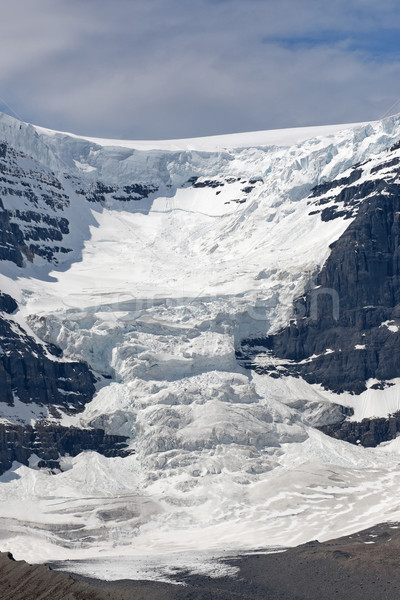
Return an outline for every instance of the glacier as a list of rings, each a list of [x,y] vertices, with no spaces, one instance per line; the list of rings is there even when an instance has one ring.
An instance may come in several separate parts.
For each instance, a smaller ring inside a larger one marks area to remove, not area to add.
[[[29,562],[57,561],[69,570],[110,579],[172,574],[173,565],[199,572],[221,573],[218,558],[245,552],[283,548],[316,539],[322,541],[400,517],[397,494],[399,455],[397,439],[376,448],[362,448],[326,436],[314,427],[330,421],[336,405],[353,407],[355,418],[385,416],[400,409],[399,384],[384,390],[369,390],[363,395],[337,394],[293,377],[274,378],[243,369],[234,354],[241,339],[276,332],[290,320],[293,300],[301,294],[329,256],[331,244],[343,234],[353,216],[324,221],[310,211],[309,194],[316,185],[347,175],[355,164],[378,160],[400,139],[400,116],[368,123],[165,142],[129,142],[88,138],[47,130],[0,115],[0,138],[23,153],[18,166],[41,182],[40,173],[56,172],[68,201],[61,211],[69,226],[61,241],[46,241],[46,252],[17,266],[9,260],[0,261],[0,289],[18,301],[19,311],[10,317],[39,342],[57,345],[69,361],[85,361],[97,377],[96,394],[79,414],[52,413],[45,407],[14,402],[14,406],[0,406],[2,422],[31,424],[42,418],[75,427],[102,427],[106,433],[128,437],[130,456],[108,458],[93,451],[60,458],[60,470],[40,469],[17,463],[0,477],[1,549]],[[26,200],[4,193],[1,199],[25,232],[26,226],[17,217]],[[42,215],[56,210],[39,203],[34,210]]]

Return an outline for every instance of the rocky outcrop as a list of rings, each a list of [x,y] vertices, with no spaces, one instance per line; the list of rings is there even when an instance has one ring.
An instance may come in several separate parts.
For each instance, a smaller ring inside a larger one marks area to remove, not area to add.
[[[136,202],[147,198],[152,194],[158,191],[159,188],[156,186],[134,183],[127,185],[121,187],[117,185],[109,185],[97,180],[96,182],[87,187],[82,187],[77,190],[78,195],[82,195],[90,202],[94,202],[102,204],[110,200],[115,200],[123,202],[128,202],[132,201]]]
[[[348,421],[344,421],[340,423],[326,425],[318,428],[324,433],[334,438],[349,442],[353,444],[358,444],[364,447],[375,447],[383,442],[389,441],[395,439],[400,431],[400,413],[398,412],[386,418],[379,418],[365,419],[360,422]]]
[[[34,427],[30,426],[14,425],[6,423],[0,423],[0,475],[10,469],[14,461],[28,466],[32,455],[37,457],[36,467],[40,468],[44,467],[54,469],[59,467],[60,456],[76,456],[86,450],[96,451],[108,457],[125,456],[130,453],[127,449],[126,436],[108,435],[101,429],[82,429],[74,427],[65,427],[55,424],[43,424],[37,423]]]
[[[61,407],[69,413],[75,413],[81,411],[87,402],[91,400],[95,391],[95,379],[88,366],[82,362],[70,362],[60,359],[61,350],[54,346],[44,346],[31,337],[14,321],[0,314],[0,403],[6,403],[13,406],[15,399],[25,403],[35,403],[41,405],[53,405]],[[2,295],[0,299],[0,304],[11,310],[17,305],[10,296]],[[52,359],[50,353],[60,357]]]
[[[191,180],[193,188],[216,188],[224,186],[224,182],[219,180],[212,180],[204,178],[195,177]]]
[[[69,198],[60,179],[49,169],[45,168],[32,158],[13,148],[3,141],[0,145],[0,260],[9,260],[22,267],[24,259],[32,261],[35,255],[56,263],[58,253],[71,253],[71,249],[63,244],[63,239],[69,232],[69,222],[62,213],[69,205]]]
[[[261,372],[267,372],[277,377],[283,373],[302,377],[311,383],[319,383],[336,392],[350,391],[358,394],[366,389],[366,381],[372,377],[382,382],[400,376],[400,194],[399,173],[393,171],[387,176],[342,188],[339,193],[340,205],[352,213],[357,208],[357,215],[345,232],[331,247],[331,254],[308,292],[294,303],[294,316],[289,325],[275,335],[264,338],[244,340],[237,357],[247,366]],[[263,352],[272,359],[262,367],[258,365],[254,357]],[[351,181],[359,179],[358,169]]]
[[[6,312],[4,313],[11,314],[18,310],[18,305],[17,303],[10,295],[6,294],[0,292],[0,312]]]

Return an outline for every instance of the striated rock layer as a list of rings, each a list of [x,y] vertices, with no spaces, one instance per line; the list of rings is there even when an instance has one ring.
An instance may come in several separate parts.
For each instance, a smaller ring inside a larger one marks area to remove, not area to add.
[[[74,427],[64,427],[57,425],[46,425],[38,423],[34,427],[4,424],[0,424],[0,475],[11,468],[14,461],[27,465],[31,465],[37,468],[60,468],[60,457],[67,455],[73,457],[87,450],[97,451],[105,456],[123,456],[129,453],[126,449],[126,436],[108,435],[101,429],[81,429]]]
[[[384,177],[353,184],[352,179],[346,180],[345,187],[335,199],[335,203],[348,205],[351,211],[357,208],[355,218],[339,239],[332,244],[330,256],[304,296],[297,299],[294,308],[294,316],[289,325],[278,332],[265,338],[244,340],[239,358],[246,361],[246,348],[250,356],[252,347],[264,348],[273,356],[288,362],[279,363],[279,372],[300,376],[310,383],[319,383],[337,393],[348,391],[359,394],[365,390],[368,379],[384,381],[396,378],[400,372],[400,231],[400,188],[397,161],[383,164],[397,165]],[[324,184],[313,191],[312,198],[319,192],[327,194],[343,183],[341,179],[330,184]],[[258,366],[258,372],[278,373],[273,361],[264,369]],[[330,218],[337,218],[337,213],[333,212]]]

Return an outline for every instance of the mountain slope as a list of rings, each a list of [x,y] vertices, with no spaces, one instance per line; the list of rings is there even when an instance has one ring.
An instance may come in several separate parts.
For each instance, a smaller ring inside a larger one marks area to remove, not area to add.
[[[395,145],[379,159],[371,160],[353,170],[350,177],[337,179],[317,186],[310,195],[310,206],[324,207],[316,211],[324,221],[342,217],[354,219],[340,238],[330,245],[331,254],[305,296],[296,299],[296,318],[282,331],[263,340],[250,340],[249,345],[265,345],[273,355],[290,361],[289,372],[298,373],[311,383],[321,383],[328,388],[340,393],[345,390],[359,394],[365,391],[369,380],[376,379],[375,387],[384,387],[384,382],[396,378],[400,370],[399,338],[397,321],[400,308],[399,235],[400,196],[399,175],[399,146]],[[269,371],[277,372],[273,364]]]
[[[45,470],[33,447],[2,475],[0,489],[3,548],[32,561],[40,542],[40,560],[79,560],[70,568],[111,578],[124,577],[154,556],[170,565],[167,550],[186,551],[174,561],[212,571],[213,558],[225,552],[299,543],[344,534],[397,516],[397,442],[374,449],[358,447],[319,432],[368,417],[385,417],[399,409],[395,328],[396,282],[384,273],[374,301],[382,304],[368,327],[357,317],[372,289],[367,277],[365,287],[343,283],[359,262],[347,260],[355,245],[365,244],[364,263],[382,251],[381,265],[397,265],[397,162],[400,119],[307,132],[277,132],[260,138],[275,145],[261,145],[225,140],[179,143],[137,149],[137,144],[96,141],[41,129],[1,116],[0,125],[2,178],[0,215],[4,237],[0,265],[0,290],[14,299],[18,307],[2,317],[8,341],[19,330],[23,365],[42,356],[60,365],[58,391],[47,402],[31,393],[0,404],[4,429],[54,427],[55,439]],[[347,289],[338,307],[347,324],[338,329],[327,302],[313,325],[310,313],[313,286]],[[293,301],[303,296],[300,337],[292,333]],[[69,426],[82,441],[75,452],[57,440]],[[377,363],[371,348],[383,339],[387,346]],[[342,363],[331,356],[341,347]],[[391,236],[378,233],[386,222]],[[28,390],[26,381],[18,377],[18,385]],[[79,367],[76,390],[72,374]],[[30,505],[29,520],[20,518]],[[372,376],[383,384],[373,388]],[[286,147],[286,139],[300,142]]]

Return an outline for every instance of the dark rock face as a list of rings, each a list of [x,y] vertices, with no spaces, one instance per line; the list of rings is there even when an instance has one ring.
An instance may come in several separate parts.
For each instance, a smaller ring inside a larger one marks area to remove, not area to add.
[[[361,178],[363,171],[357,167],[353,167],[351,174],[347,177],[343,177],[336,179],[332,181],[325,182],[314,187],[310,194],[311,198],[318,197],[334,189],[339,188],[345,186],[350,186]]]
[[[345,391],[360,393],[366,389],[365,382],[370,378],[389,380],[400,375],[400,318],[400,185],[391,181],[378,180],[365,182],[358,187],[351,186],[342,190],[339,195],[347,197],[350,204],[354,197],[359,204],[357,216],[342,236],[331,246],[332,252],[317,278],[315,286],[294,303],[295,316],[288,326],[278,333],[261,339],[244,341],[238,355],[249,367],[278,376],[281,372],[301,376],[311,383],[318,383],[338,393]],[[271,364],[264,368],[254,366],[253,357],[263,351],[271,356]],[[277,368],[273,363],[273,356],[284,360]]]
[[[115,199],[126,202],[131,200],[136,201],[147,198],[158,190],[158,186],[142,185],[144,184],[135,183],[123,187],[122,190],[123,194],[119,194],[118,196],[114,196],[114,200]]]
[[[400,431],[400,413],[396,413],[387,418],[383,418],[365,419],[359,422],[344,421],[340,423],[327,425],[317,428],[326,434],[334,438],[349,442],[353,444],[359,444],[365,447],[375,447],[383,442],[389,441],[395,439]]]
[[[21,231],[17,225],[11,223],[9,214],[5,209],[0,197],[0,260],[8,260],[15,263],[20,268],[23,264],[23,255],[32,257],[29,249],[25,243],[23,235]]]
[[[19,266],[23,265],[24,257],[31,262],[36,255],[56,263],[58,253],[67,253],[72,250],[62,244],[63,237],[69,233],[69,224],[67,219],[60,214],[69,204],[69,198],[65,191],[61,182],[51,170],[45,168],[33,159],[18,151],[3,142],[0,146],[0,260],[10,260]]]
[[[152,194],[158,191],[159,188],[156,186],[134,183],[121,187],[114,185],[108,185],[98,180],[87,189],[81,188],[77,190],[77,194],[84,196],[89,202],[104,203],[109,199],[123,202],[138,201],[148,198]]]
[[[220,194],[224,186],[226,186],[229,191],[231,185],[239,182],[245,186],[239,190],[245,197],[239,198],[232,198],[224,202],[225,206],[231,203],[242,204],[247,201],[247,196],[255,189],[256,184],[263,183],[263,179],[260,177],[251,178],[248,182],[241,177],[234,177],[230,176],[219,179],[207,179],[206,177],[194,176],[189,178],[185,184],[181,187],[206,188],[216,189],[215,195]],[[236,188],[233,193],[237,194],[238,190]]]
[[[300,376],[310,383],[319,383],[337,393],[346,391],[359,394],[366,390],[366,382],[370,379],[379,380],[370,388],[381,389],[391,385],[388,381],[400,376],[400,210],[399,159],[388,157],[368,171],[375,176],[357,183],[369,163],[353,169],[349,177],[322,184],[313,190],[310,196],[310,203],[319,206],[329,205],[319,211],[323,221],[340,216],[356,216],[341,237],[331,245],[331,254],[313,284],[305,294],[294,302],[294,315],[288,326],[276,334],[261,338],[244,340],[236,353],[243,366],[274,377],[285,375]],[[343,418],[317,428],[333,437],[370,448],[395,438],[400,430],[400,412],[387,418],[372,418],[356,423]],[[263,367],[254,359],[260,355],[264,356]]]
[[[212,180],[196,178],[192,178],[192,186],[195,188],[215,188],[224,186],[223,182],[219,180]]]
[[[12,314],[13,313],[18,309],[18,305],[17,303],[10,295],[6,294],[0,292],[0,312],[4,312],[8,314]]]
[[[51,360],[46,351],[46,347],[38,343],[31,337],[16,323],[0,315],[0,401],[12,405],[15,398],[25,403],[36,403],[40,405],[54,405],[62,407],[70,413],[75,413],[81,411],[86,403],[91,400],[95,392],[94,377],[85,363]],[[52,354],[56,354],[56,347],[47,348]],[[13,308],[12,299],[8,297],[9,309]]]
[[[360,184],[354,185],[361,177],[364,172],[358,167],[354,167],[349,176],[337,179],[329,182],[325,182],[317,186],[311,191],[309,204],[318,208],[311,211],[310,215],[320,213],[322,221],[329,221],[341,217],[348,219],[352,218],[356,215],[363,200],[368,194],[373,193],[376,182],[367,181]]]
[[[73,457],[86,450],[93,450],[108,457],[125,456],[131,453],[127,450],[126,437],[114,435],[106,435],[103,429],[81,429],[73,427],[68,428],[57,425],[48,425],[37,423],[35,427],[0,423],[0,475],[10,468],[15,461],[28,466],[30,456],[34,454],[40,459],[36,467],[43,467],[55,469],[59,467],[60,456],[68,455]]]

